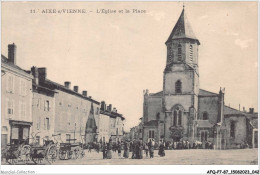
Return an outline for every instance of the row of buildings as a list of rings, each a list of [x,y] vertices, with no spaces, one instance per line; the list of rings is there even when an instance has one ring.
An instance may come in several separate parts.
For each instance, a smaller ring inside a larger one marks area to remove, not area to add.
[[[110,138],[114,141],[122,139],[124,130],[124,123],[125,119],[122,114],[118,113],[116,108],[112,108],[111,104],[107,106],[104,101],[100,102],[87,95],[87,91],[83,90],[80,94],[78,86],[71,87],[71,82],[67,81],[62,85],[52,81],[47,78],[47,68],[32,67],[31,70],[24,70],[16,65],[16,45],[11,43],[8,47],[8,57],[1,55],[1,68],[2,86],[1,95],[2,99],[1,104],[1,142],[2,148],[8,144],[18,144],[22,142],[30,143],[35,142],[41,145],[45,142],[43,140],[56,139],[60,142],[79,142],[86,143],[96,141],[103,141],[108,142]]]
[[[207,141],[214,143],[216,149],[238,148],[247,144],[251,147],[257,147],[258,139],[258,113],[254,112],[254,108],[250,108],[248,113],[244,110],[238,110],[225,105],[224,99],[225,91],[222,87],[218,93],[210,92],[206,90],[200,89],[199,80],[198,50],[200,43],[194,34],[185,14],[184,7],[182,12],[168,39],[165,43],[167,48],[167,52],[166,65],[163,74],[163,91],[150,94],[148,90],[144,90],[143,115],[138,126],[131,128],[129,136],[132,139],[139,139],[146,142],[152,139],[156,141],[177,142],[175,141],[186,140],[192,143],[196,141],[202,142],[203,147]]]

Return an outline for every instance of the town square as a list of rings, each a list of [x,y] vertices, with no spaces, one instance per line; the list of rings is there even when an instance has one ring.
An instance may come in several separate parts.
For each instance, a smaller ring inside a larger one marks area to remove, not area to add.
[[[258,78],[257,41],[257,2],[249,2],[244,4],[240,2],[184,2],[120,2],[56,2],[52,3],[42,2],[33,3],[6,2],[2,4],[2,24],[1,87],[1,164],[10,166],[15,165],[189,165],[258,165],[258,111],[257,82]],[[11,15],[10,11],[16,11],[19,15]],[[241,26],[242,21],[245,25]]]

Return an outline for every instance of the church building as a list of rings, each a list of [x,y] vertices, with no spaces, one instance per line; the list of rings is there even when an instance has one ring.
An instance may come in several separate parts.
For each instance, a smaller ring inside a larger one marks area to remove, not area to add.
[[[143,141],[146,142],[153,138],[157,142],[163,141],[170,142],[185,140],[190,142],[201,141],[204,146],[207,141],[214,143],[216,149],[238,148],[241,144],[245,143],[252,144],[252,138],[248,138],[253,132],[250,115],[258,116],[251,107],[250,113],[238,110],[225,106],[224,99],[225,91],[221,87],[218,93],[210,92],[206,90],[200,89],[199,82],[198,50],[200,42],[193,32],[191,27],[187,20],[184,7],[180,16],[169,37],[166,42],[167,54],[166,64],[163,75],[163,90],[156,93],[151,93],[147,90],[144,90],[143,117],[142,119],[143,131]]]

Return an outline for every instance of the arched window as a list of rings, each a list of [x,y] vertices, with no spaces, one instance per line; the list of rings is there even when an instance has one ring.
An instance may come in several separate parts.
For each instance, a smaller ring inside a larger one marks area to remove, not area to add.
[[[203,118],[201,119],[205,120],[208,120],[208,113],[206,112],[203,113]]]
[[[174,108],[173,113],[173,126],[181,126],[182,124],[183,109],[182,107],[178,106]]]
[[[178,125],[180,126],[182,123],[182,111],[180,109],[178,112]]]
[[[177,124],[177,112],[178,111],[174,110],[173,122],[173,126],[176,126]]]
[[[179,79],[175,84],[175,92],[177,93],[181,93],[182,91],[182,83]]]
[[[182,59],[182,47],[180,43],[178,46],[178,61],[181,61]]]
[[[190,56],[190,62],[193,62],[193,47],[194,46],[190,45],[190,53],[189,58]]]
[[[235,138],[235,121],[231,121],[230,124],[230,137]]]

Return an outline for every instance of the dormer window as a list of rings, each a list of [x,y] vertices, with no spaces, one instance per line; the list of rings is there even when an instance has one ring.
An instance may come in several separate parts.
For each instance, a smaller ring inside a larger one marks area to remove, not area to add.
[[[182,59],[182,47],[180,43],[178,46],[178,61],[181,61]]]
[[[190,52],[189,59],[190,57],[190,62],[193,62],[193,47],[194,46],[190,45]]]
[[[175,84],[175,92],[177,93],[181,93],[182,91],[182,83],[179,79]]]

